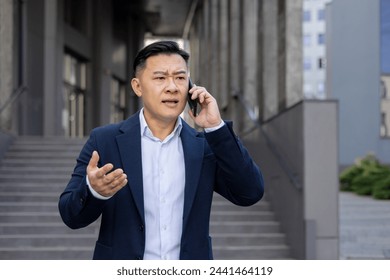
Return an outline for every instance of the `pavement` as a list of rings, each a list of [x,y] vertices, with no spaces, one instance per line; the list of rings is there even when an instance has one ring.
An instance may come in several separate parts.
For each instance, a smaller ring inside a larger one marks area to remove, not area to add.
[[[390,200],[377,200],[369,196],[360,196],[353,193],[345,192],[339,192],[339,214],[340,220],[339,224],[340,236],[340,259],[390,259]]]

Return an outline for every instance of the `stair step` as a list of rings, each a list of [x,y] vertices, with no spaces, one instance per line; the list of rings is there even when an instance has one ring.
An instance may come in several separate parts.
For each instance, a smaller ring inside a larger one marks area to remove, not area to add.
[[[59,247],[59,243],[61,247],[76,247],[76,246],[93,248],[97,238],[97,234],[77,234],[71,233],[73,234],[20,234],[4,235],[0,236],[0,248],[12,247],[19,248],[24,247],[22,248],[30,247],[28,248],[51,247]]]
[[[48,151],[35,151],[37,152],[31,151],[11,151],[7,152],[7,158],[12,159],[28,158],[33,159],[51,159],[66,160],[70,160],[75,159],[75,153],[65,152],[67,151],[53,151],[52,152]]]
[[[268,259],[266,260],[273,259],[289,259],[289,247],[284,245],[271,245],[255,246],[250,246],[214,246],[213,250],[213,254],[215,259],[229,260],[234,259],[241,260],[246,259],[244,260]]]
[[[14,212],[18,211],[25,212],[58,212],[58,202],[0,202],[0,213],[5,212]]]
[[[3,174],[33,174],[39,174],[40,176],[44,175],[48,173],[48,171],[43,169],[41,166],[31,165],[27,165],[17,169],[15,167],[11,166],[1,166],[0,169],[0,179],[2,175]],[[50,173],[60,174],[62,175],[66,174],[70,174],[73,170],[74,169],[67,166],[52,166],[54,167],[50,167]]]
[[[238,233],[242,232],[249,233],[261,233],[280,232],[280,226],[278,222],[272,221],[234,221],[232,222],[210,222],[210,233]]]
[[[38,222],[43,222],[47,223],[47,222],[51,223],[54,222],[58,223],[63,221],[62,220],[59,213],[57,212],[9,212],[5,213],[0,213],[0,222],[3,223],[17,223]]]
[[[59,167],[61,166],[73,169],[76,162],[76,156],[71,160],[68,159],[66,160],[55,158],[4,158],[2,161],[2,166],[17,167],[31,166],[42,167],[46,168],[49,167]]]
[[[59,196],[60,196],[60,192],[54,192],[53,190],[50,192],[0,192],[0,202],[38,202],[53,201],[58,200]]]
[[[286,243],[285,237],[286,238],[284,234],[275,232],[276,233],[232,233],[228,234],[226,233],[212,234],[212,243],[214,247],[218,246],[222,247],[228,244],[228,246],[253,246],[254,244],[259,245],[271,245],[269,244],[277,245]]]
[[[70,234],[75,232],[75,230],[68,228],[64,223],[60,222],[55,223],[35,222],[30,222],[18,223],[15,222],[11,223],[0,223],[0,235],[21,234],[46,234],[49,232],[53,234],[69,233]],[[83,233],[96,234],[98,231],[98,225],[92,224],[87,227],[77,230],[77,234]]]
[[[37,248],[25,247],[18,248],[10,247],[0,248],[0,259],[5,260],[73,260],[78,259],[85,260],[92,259],[93,253],[93,248],[87,247],[75,246],[77,247],[35,247]]]
[[[211,221],[217,222],[220,221],[267,221],[274,220],[275,218],[274,214],[270,211],[266,211],[262,212],[254,211],[213,211],[212,215],[211,216]]]
[[[43,176],[39,174],[1,174],[1,181],[4,182],[32,182],[30,181],[37,182],[50,182],[54,181],[58,182],[61,181],[65,182],[69,180],[71,176],[71,174],[57,174],[49,173],[44,176]]]

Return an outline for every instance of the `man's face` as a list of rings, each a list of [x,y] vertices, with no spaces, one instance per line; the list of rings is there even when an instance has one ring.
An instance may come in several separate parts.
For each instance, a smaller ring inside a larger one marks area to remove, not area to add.
[[[144,105],[144,114],[147,121],[154,121],[168,123],[174,122],[184,109],[186,104],[186,100],[188,91],[188,69],[185,61],[179,54],[161,54],[149,57],[146,61],[146,67],[137,74],[137,77],[132,80],[132,87],[137,96],[142,97]]]

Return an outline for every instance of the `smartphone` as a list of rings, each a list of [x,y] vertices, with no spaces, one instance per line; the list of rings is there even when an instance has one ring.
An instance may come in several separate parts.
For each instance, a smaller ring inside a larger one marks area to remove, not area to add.
[[[188,98],[187,96],[189,106],[194,116],[198,115],[197,114],[198,99],[192,100],[191,97],[191,93],[188,93]],[[190,78],[189,79],[189,89],[187,90],[190,90],[193,86],[193,84]]]

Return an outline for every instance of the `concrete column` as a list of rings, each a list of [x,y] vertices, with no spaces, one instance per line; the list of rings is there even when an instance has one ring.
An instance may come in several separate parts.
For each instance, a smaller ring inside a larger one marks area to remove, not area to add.
[[[45,47],[44,42],[44,36],[45,0],[37,0],[35,1],[25,1],[26,9],[26,52],[26,85],[28,89],[27,94],[24,94],[21,99],[22,103],[21,108],[21,119],[20,133],[24,135],[43,135],[44,95],[44,88],[43,83],[44,77],[44,51]]]
[[[57,114],[62,108],[57,108],[57,99],[62,97],[62,92],[58,92],[57,84],[62,84],[62,80],[57,80],[58,65],[63,65],[58,61],[57,50],[57,37],[59,33],[57,28],[58,14],[57,0],[44,0],[44,10],[43,14],[44,18],[44,22],[43,29],[44,27],[43,42],[44,49],[43,56],[43,101],[43,135],[46,136],[55,135],[57,128],[61,127]]]
[[[229,31],[229,61],[230,65],[229,78],[229,89],[230,93],[233,97],[243,93],[242,84],[242,62],[241,51],[242,43],[241,20],[241,14],[242,8],[241,1],[230,0],[229,17],[230,30]],[[228,113],[230,118],[233,120],[237,129],[241,129],[242,125],[240,123],[242,116],[243,111],[241,106],[238,101],[229,103]]]
[[[258,89],[258,85],[257,81],[258,73],[257,74],[259,60],[258,53],[258,15],[259,1],[255,0],[243,0],[243,30],[242,28],[243,35],[243,94],[245,99],[257,118],[259,114],[259,107],[257,95]],[[248,125],[252,126],[253,124],[249,122]]]
[[[210,56],[211,58],[210,51],[210,15],[209,0],[204,0],[202,8],[201,22],[202,28],[202,34],[200,38],[200,48],[199,52],[200,58],[200,68],[201,70],[197,78],[199,83],[208,88],[211,80],[209,75],[210,71],[209,67],[210,65]]]
[[[286,8],[285,19],[286,33],[285,31],[286,49],[285,65],[286,69],[286,106],[289,107],[303,99],[303,68],[302,64],[303,59],[302,32],[302,0],[298,0],[296,1],[285,1]]]
[[[218,72],[220,77],[219,78],[219,88],[218,86],[219,94],[219,99],[218,101],[220,109],[226,109],[228,105],[229,101],[229,85],[228,81],[229,69],[229,35],[230,37],[228,22],[229,11],[228,6],[228,1],[220,1],[219,14],[220,12],[219,25],[219,68]]]
[[[219,44],[219,7],[220,1],[209,1],[210,9],[210,46],[211,54],[209,62],[209,68],[210,70],[209,75],[210,79],[208,87],[209,92],[218,100],[220,100],[219,81],[220,77],[219,66],[219,55],[220,51]]]
[[[96,64],[94,76],[97,84],[96,88],[95,96],[97,104],[94,104],[96,109],[95,115],[98,115],[97,125],[102,125],[110,123],[110,94],[111,72],[111,56],[112,34],[112,10],[111,1],[100,0],[96,2],[96,12],[97,14],[94,25],[96,29],[96,33],[94,45],[95,45],[93,57]]]
[[[262,116],[265,121],[278,113],[278,47],[278,22],[277,18],[278,6],[277,8],[278,2],[273,0],[263,0],[262,3],[262,37],[263,46],[262,51],[262,58],[263,64],[262,79],[263,83],[262,85],[263,99],[264,103]]]
[[[0,108],[6,101],[11,96],[13,89],[13,81],[12,77],[13,71],[13,41],[13,9],[14,9],[12,0],[6,0],[4,1],[0,1],[0,68]],[[11,130],[11,106],[5,111],[3,111],[0,117],[0,129]]]
[[[144,27],[139,21],[131,17],[130,17],[127,24],[128,28],[127,49],[128,56],[127,61],[128,77],[129,81],[133,78],[134,73],[133,72],[133,62],[135,57],[139,50],[142,46],[141,43],[143,43]],[[126,91],[128,95],[128,116],[138,111],[141,106],[139,97],[135,95],[129,82]]]

